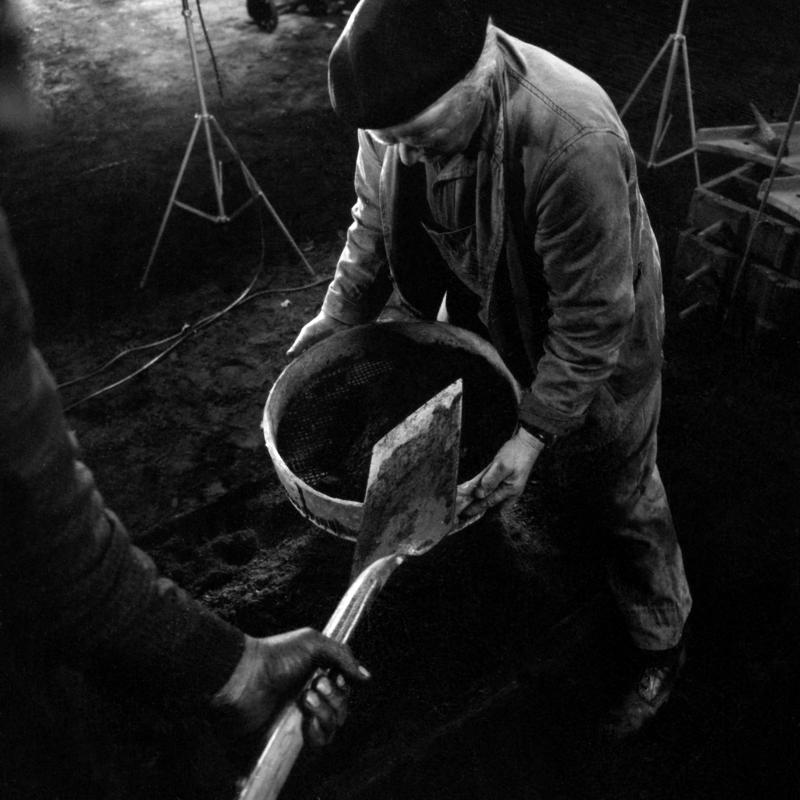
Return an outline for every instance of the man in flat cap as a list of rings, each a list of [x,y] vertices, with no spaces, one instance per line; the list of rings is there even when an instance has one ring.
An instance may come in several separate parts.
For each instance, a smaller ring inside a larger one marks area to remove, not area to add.
[[[584,478],[584,496],[593,498],[609,553],[609,584],[632,641],[630,684],[606,721],[606,732],[619,737],[639,730],[665,703],[683,660],[682,634],[692,604],[679,546],[656,462],[656,429],[659,416],[664,309],[658,248],[637,182],[636,162],[624,128],[607,94],[587,76],[546,51],[513,38],[490,23],[484,5],[456,0],[361,0],[335,46],[329,59],[329,89],[334,110],[359,129],[354,220],[320,313],[304,327],[288,352],[291,357],[338,329],[399,313],[413,318],[445,320],[482,334],[493,343],[524,389],[517,433],[506,442],[461,504],[466,516],[513,502],[521,494],[542,451],[551,450],[541,463],[575,465],[574,474]]]

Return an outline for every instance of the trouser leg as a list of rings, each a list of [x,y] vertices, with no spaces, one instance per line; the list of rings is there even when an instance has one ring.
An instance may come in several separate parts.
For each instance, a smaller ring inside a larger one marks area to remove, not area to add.
[[[658,423],[661,403],[661,385],[660,380],[647,396],[622,434],[608,449],[605,495],[607,528],[610,540],[608,566],[609,584],[635,645],[645,650],[663,650],[678,644],[691,608],[692,600],[684,569],[682,554],[677,538],[665,489],[656,464]]]

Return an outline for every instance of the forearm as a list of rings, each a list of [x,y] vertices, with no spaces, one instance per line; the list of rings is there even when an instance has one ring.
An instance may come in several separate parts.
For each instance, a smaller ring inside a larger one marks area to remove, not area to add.
[[[359,131],[359,150],[357,158],[354,183],[357,198],[352,210],[353,221],[347,233],[347,239],[337,264],[336,273],[324,300],[322,309],[325,313],[343,323],[357,324],[369,321],[378,314],[391,293],[391,284],[382,230],[379,190],[382,154],[365,131]]]
[[[31,341],[31,316],[24,287],[0,219],[0,462],[0,614],[7,632],[19,640],[47,652],[51,657],[81,666],[113,665],[111,672],[143,684],[152,683],[152,674],[159,674],[158,685],[166,691],[210,695],[224,683],[241,655],[243,635],[206,610],[165,578],[159,577],[151,559],[131,545],[124,528],[104,504],[89,470],[77,460],[75,446],[67,431],[54,381]]]
[[[67,435],[52,382],[39,356],[32,351],[29,360],[31,379],[19,398],[27,398],[24,409],[3,424],[2,515],[5,522],[0,547],[2,582],[2,616],[17,637],[22,637],[56,657],[83,667],[113,662],[115,672],[135,683],[158,670],[164,691],[206,695],[215,692],[231,672],[243,648],[242,634],[213,615],[166,578],[159,576],[151,558],[131,545],[125,529],[104,504],[89,470],[75,458],[74,447]]]

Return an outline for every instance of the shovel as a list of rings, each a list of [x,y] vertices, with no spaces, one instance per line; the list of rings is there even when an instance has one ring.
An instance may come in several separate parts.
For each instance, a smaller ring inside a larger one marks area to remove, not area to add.
[[[363,512],[363,521],[357,541],[353,569],[354,579],[322,633],[340,642],[347,642],[359,622],[393,572],[407,557],[425,553],[454,529],[456,520],[456,491],[461,427],[462,383],[459,379],[428,401],[378,441],[373,448]],[[290,701],[272,723],[263,751],[239,795],[239,800],[275,800],[283,786],[303,744],[302,726],[303,716],[297,701]],[[310,683],[322,673],[318,669]]]

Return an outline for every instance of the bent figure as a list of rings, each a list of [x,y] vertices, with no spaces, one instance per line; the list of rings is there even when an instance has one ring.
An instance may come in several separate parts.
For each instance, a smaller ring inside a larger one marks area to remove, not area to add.
[[[332,105],[341,117],[359,130],[353,222],[319,314],[304,327],[287,354],[294,357],[316,341],[346,326],[397,317],[447,321],[479,333],[492,342],[523,388],[518,429],[459,503],[466,517],[517,500],[537,460],[545,447],[589,473],[611,559],[610,586],[633,643],[631,684],[610,715],[606,732],[618,737],[637,730],[664,705],[683,660],[682,633],[692,604],[663,483],[656,465],[656,428],[659,419],[664,311],[659,251],[637,180],[636,161],[625,130],[609,97],[592,79],[545,50],[520,41],[490,23],[483,3],[452,0],[432,4],[419,0],[363,0],[356,9],[330,55],[328,76]]]

